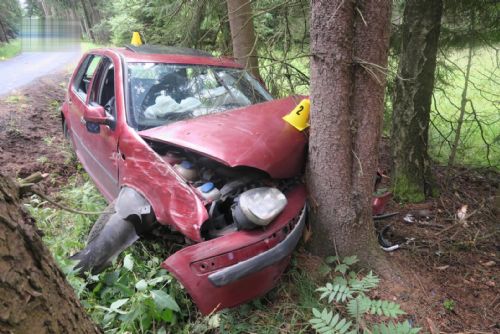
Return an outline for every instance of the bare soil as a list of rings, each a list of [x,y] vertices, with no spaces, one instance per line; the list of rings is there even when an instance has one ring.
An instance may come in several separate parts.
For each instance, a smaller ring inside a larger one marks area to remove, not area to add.
[[[385,254],[401,276],[397,281],[384,281],[374,295],[400,303],[410,319],[417,325],[432,333],[500,333],[499,253],[500,175],[492,170],[474,170],[463,168],[447,169],[435,166],[434,173],[440,193],[437,197],[420,204],[402,205],[392,201],[386,212],[399,212],[396,216],[375,223],[378,230],[391,226],[386,239],[395,244],[401,244],[401,249]],[[51,174],[42,186],[47,193],[57,192],[70,176],[76,173],[76,165],[64,147],[66,144],[62,134],[59,108],[64,98],[64,92],[69,74],[61,72],[41,79],[15,94],[0,100],[0,173],[15,177],[25,177],[37,171]],[[296,257],[299,267],[313,273],[322,261],[302,252]],[[388,142],[384,141],[381,148],[381,169],[390,174],[390,160]],[[407,223],[402,219],[409,212],[418,217],[414,222]],[[460,219],[459,209],[464,210],[464,219]],[[391,179],[385,179],[386,187]]]
[[[61,120],[59,108],[64,100],[65,88],[70,74],[66,72],[60,72],[37,80],[32,84],[0,100],[0,173],[17,178],[23,178],[37,171],[50,174],[44,184],[49,190],[56,189],[65,182],[67,178],[76,172],[76,166],[69,152],[65,147],[67,144],[63,137],[62,132]]]

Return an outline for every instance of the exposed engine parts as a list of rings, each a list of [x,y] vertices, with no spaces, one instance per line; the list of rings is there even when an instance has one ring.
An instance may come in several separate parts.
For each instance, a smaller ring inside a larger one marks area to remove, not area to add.
[[[185,179],[187,183],[194,187],[205,202],[210,217],[202,226],[201,233],[206,240],[218,237],[236,230],[250,230],[265,226],[271,222],[280,214],[287,204],[285,193],[300,181],[298,178],[294,179],[279,180],[273,179],[263,171],[248,167],[229,167],[214,160],[189,151],[156,142],[149,142],[150,146],[158,153]]]

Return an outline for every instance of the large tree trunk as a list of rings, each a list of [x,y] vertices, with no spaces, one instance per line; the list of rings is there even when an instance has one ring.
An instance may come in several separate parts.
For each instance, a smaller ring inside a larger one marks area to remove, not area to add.
[[[32,221],[20,208],[19,189],[11,180],[0,175],[0,332],[5,333],[100,333],[99,329],[95,326],[86,314],[75,295],[71,286],[67,283],[63,274],[57,266],[48,250],[43,244],[37,230]]]
[[[378,144],[380,137],[385,81],[385,72],[380,70],[386,68],[389,37],[389,20],[391,4],[389,0],[375,0],[358,2],[338,0],[325,1],[312,0],[311,32],[312,55],[311,64],[311,124],[309,150],[308,185],[311,198],[313,231],[312,249],[316,254],[325,255],[336,252],[340,255],[358,255],[364,263],[375,267],[383,263],[377,246],[371,213],[371,205],[374,177],[378,162]]]
[[[427,197],[432,195],[430,161],[428,154],[428,134],[436,58],[443,4],[441,0],[407,0],[403,16],[402,45],[398,71],[395,83],[393,110],[392,139],[393,173],[393,190],[396,197],[402,200],[414,202],[422,201]]]
[[[258,78],[260,78],[258,66],[257,48],[253,22],[251,2],[250,0],[227,0],[228,12],[233,48],[233,54],[237,62],[242,65]]]

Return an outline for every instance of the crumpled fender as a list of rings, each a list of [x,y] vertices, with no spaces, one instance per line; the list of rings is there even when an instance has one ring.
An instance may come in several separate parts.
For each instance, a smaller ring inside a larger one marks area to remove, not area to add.
[[[208,213],[202,201],[191,187],[181,178],[175,172],[172,167],[147,145],[141,137],[133,130],[122,132],[119,145],[120,184],[125,187],[132,188],[142,196],[151,206],[159,223],[168,225],[180,232],[192,240],[199,242],[203,240],[200,233],[201,225],[209,218]]]

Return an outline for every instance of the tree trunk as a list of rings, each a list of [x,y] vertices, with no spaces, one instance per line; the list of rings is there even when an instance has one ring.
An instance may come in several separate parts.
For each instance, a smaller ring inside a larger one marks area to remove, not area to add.
[[[0,42],[3,42],[8,43],[9,41],[8,35],[6,31],[5,26],[2,21],[1,16],[0,18]]]
[[[379,69],[386,68],[389,37],[389,21],[391,4],[389,0],[359,1],[356,5],[353,1],[333,0],[329,1],[313,0],[311,4],[312,9],[311,26],[311,103],[312,107],[310,123],[309,160],[307,173],[308,185],[312,206],[311,215],[313,226],[312,252],[322,256],[334,253],[342,255],[357,255],[365,264],[377,267],[383,264],[377,244],[371,213],[371,205],[374,177],[378,162],[378,144],[380,137],[385,81],[385,72]]]
[[[457,126],[453,142],[451,146],[449,159],[448,162],[448,166],[451,167],[454,165],[457,151],[461,134],[461,130],[464,122],[464,118],[467,104],[468,100],[467,95],[468,91],[468,87],[470,79],[470,72],[472,64],[473,52],[473,42],[474,20],[474,12],[472,12],[471,17],[471,22],[469,30],[469,47],[467,64],[466,69],[464,76],[464,87],[462,91],[461,97],[461,101],[459,117],[457,122]]]
[[[244,66],[256,77],[260,78],[258,63],[256,40],[253,22],[251,2],[250,0],[227,0],[228,12],[231,34],[232,38],[233,52],[235,58],[238,63]]]
[[[430,161],[428,154],[428,135],[432,94],[434,85],[434,76],[438,41],[439,37],[443,4],[441,0],[407,0],[403,16],[402,45],[397,78],[396,76],[393,109],[392,137],[393,175],[393,190],[396,197],[404,201],[419,202],[432,195]]]
[[[81,6],[82,6],[84,23],[86,28],[86,31],[88,35],[92,42],[95,42],[95,38],[93,33],[92,30],[92,24],[90,20],[89,15],[87,8],[85,4],[85,0],[80,0]]]
[[[199,0],[194,4],[194,8],[192,14],[191,20],[188,28],[187,35],[184,41],[184,46],[189,47],[199,48],[201,44],[200,38],[201,26],[205,12],[206,4],[206,0]]]
[[[11,180],[0,175],[0,332],[4,333],[100,333],[99,329],[94,325],[81,306],[71,287],[66,281],[64,275],[57,266],[48,250],[44,245],[33,222],[20,208],[19,189]]]

